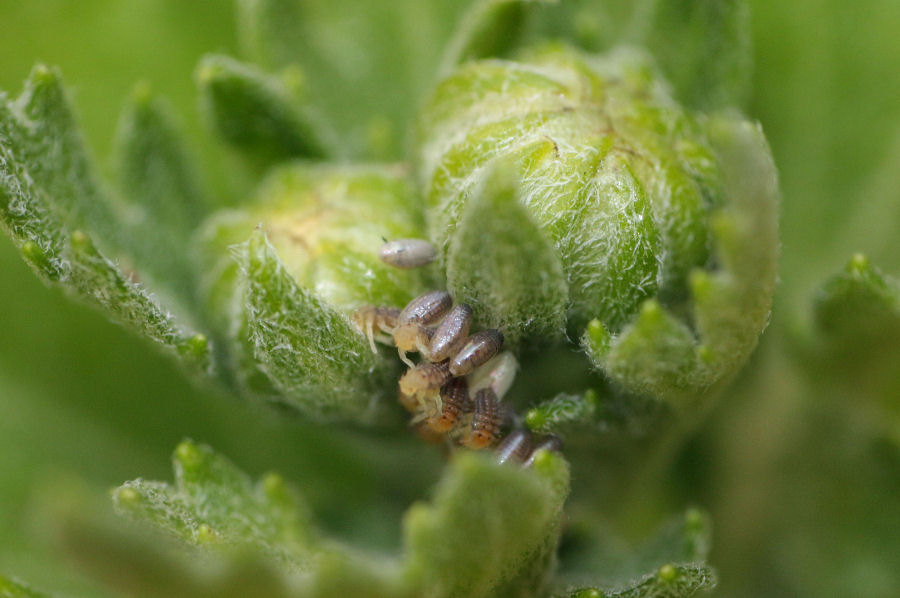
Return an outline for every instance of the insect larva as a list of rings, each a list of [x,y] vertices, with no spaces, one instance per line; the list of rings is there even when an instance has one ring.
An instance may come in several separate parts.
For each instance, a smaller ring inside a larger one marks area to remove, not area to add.
[[[365,305],[354,311],[351,315],[351,320],[368,338],[373,353],[377,353],[375,340],[387,344],[391,344],[391,337],[381,333],[391,334],[396,326],[400,313],[400,309],[389,307],[381,307],[370,305]],[[375,333],[376,328],[380,333]]]
[[[524,467],[528,467],[532,466],[538,453],[545,450],[555,452],[560,452],[562,448],[562,440],[557,436],[552,435],[545,438],[535,445],[527,459],[525,460]]]
[[[468,304],[463,303],[454,307],[435,330],[431,338],[428,358],[432,361],[442,361],[456,354],[461,347],[465,343],[472,320],[473,310]]]
[[[498,463],[502,464],[508,462],[521,464],[529,457],[532,451],[533,443],[531,434],[528,430],[518,429],[507,435],[496,448],[495,452]]]
[[[412,300],[399,314],[396,327],[393,332],[393,338],[399,354],[402,361],[411,367],[413,366],[412,362],[405,356],[408,351],[418,351],[427,354],[430,330],[426,327],[436,322],[447,313],[451,306],[452,300],[448,292],[442,291],[429,291]]]
[[[491,389],[487,388],[476,393],[474,400],[474,408],[470,433],[463,440],[463,444],[470,448],[478,450],[488,447],[500,438],[500,430],[504,420],[504,411]]]
[[[399,314],[398,319],[398,325],[411,324],[418,324],[427,325],[432,324],[441,318],[450,308],[452,304],[452,299],[449,293],[445,291],[429,291],[417,297],[408,303]]]
[[[430,390],[438,389],[448,382],[452,377],[450,373],[446,362],[440,363],[425,363],[419,364],[409,369],[399,380],[399,387],[401,392],[406,395],[415,396],[420,395]]]
[[[479,332],[469,337],[458,353],[450,360],[449,369],[454,376],[461,376],[469,373],[479,366],[485,363],[500,351],[504,339],[503,334],[497,329],[487,329]]]
[[[379,258],[385,263],[396,268],[407,269],[419,267],[427,265],[435,260],[437,253],[436,248],[426,240],[418,239],[399,239],[385,242],[380,249]]]
[[[460,415],[471,411],[473,407],[469,396],[468,385],[465,378],[454,378],[440,388],[441,407],[440,412],[427,420],[427,424],[436,432],[448,432],[455,426],[460,419]]]
[[[469,384],[472,394],[483,388],[490,387],[500,400],[505,396],[515,379],[519,366],[518,362],[512,353],[508,351],[504,351],[473,371],[469,376]]]

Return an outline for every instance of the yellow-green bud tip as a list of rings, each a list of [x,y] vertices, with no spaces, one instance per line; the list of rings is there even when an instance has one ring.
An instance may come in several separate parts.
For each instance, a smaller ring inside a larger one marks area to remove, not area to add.
[[[848,265],[848,270],[852,273],[859,273],[869,268],[869,261],[866,255],[859,253],[855,253],[852,257]]]
[[[282,476],[273,472],[269,472],[263,479],[263,489],[268,496],[279,495],[284,492],[285,485]]]
[[[196,535],[196,539],[198,543],[208,543],[216,541],[218,537],[215,531],[207,524],[202,524],[197,528]]]
[[[152,87],[148,81],[139,81],[134,87],[131,94],[132,100],[135,104],[144,105],[149,104],[152,99]]]
[[[209,84],[219,77],[223,71],[220,65],[209,62],[206,62],[199,67],[196,77],[199,84],[204,85]]]
[[[129,487],[122,487],[114,490],[114,498],[119,505],[128,506],[137,504],[141,498],[140,494],[133,488]]]
[[[646,321],[657,321],[663,316],[662,308],[658,301],[654,299],[648,299],[641,305],[641,317]]]
[[[188,467],[195,466],[202,461],[202,454],[192,442],[188,441],[183,441],[176,447],[175,457],[182,465]]]
[[[87,247],[90,243],[90,239],[86,233],[80,230],[72,231],[71,238],[72,245],[81,248]]]
[[[546,424],[546,418],[538,409],[534,408],[528,411],[525,416],[525,422],[528,428],[532,430],[538,430]]]
[[[43,258],[43,252],[38,244],[32,241],[27,241],[22,245],[21,250],[23,254],[28,260],[33,261]]]
[[[661,566],[658,572],[658,577],[662,580],[668,582],[674,581],[677,577],[678,573],[677,569],[671,564],[668,564]]]
[[[534,470],[543,475],[550,476],[554,474],[558,464],[559,458],[557,454],[550,450],[542,449],[535,455],[532,466]]]

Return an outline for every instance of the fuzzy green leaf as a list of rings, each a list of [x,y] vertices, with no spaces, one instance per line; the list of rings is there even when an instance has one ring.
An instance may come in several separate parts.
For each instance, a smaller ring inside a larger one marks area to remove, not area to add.
[[[78,227],[82,225],[90,226],[99,235],[111,228],[109,204],[94,180],[86,154],[73,121],[58,74],[44,67],[36,67],[22,96],[14,103],[2,102],[0,106],[0,213],[4,226],[27,261],[45,282],[58,284],[72,294],[99,308],[115,321],[135,330],[186,359],[190,366],[203,370],[209,368],[209,351],[204,337],[183,330],[151,296],[97,249],[91,236]]]
[[[824,381],[829,390],[861,407],[861,402],[881,397],[876,413],[882,413],[875,418],[885,422],[895,421],[898,405],[896,398],[900,392],[900,371],[897,367],[900,353],[900,281],[884,274],[864,256],[858,254],[853,257],[842,272],[830,278],[818,291],[813,307],[816,331],[803,362],[813,371],[816,380]]]
[[[120,116],[113,153],[119,183],[130,201],[143,207],[145,216],[151,218],[155,224],[168,226],[183,237],[195,228],[206,211],[206,203],[196,167],[192,162],[183,137],[177,126],[172,109],[164,99],[153,94],[147,84],[140,84],[134,90]]]
[[[531,471],[497,465],[480,455],[462,453],[457,456],[450,471],[441,482],[432,506],[416,505],[407,512],[405,526],[407,558],[406,577],[423,590],[420,594],[435,597],[525,596],[538,594],[555,560],[555,552],[561,521],[561,508],[568,492],[568,466],[558,454],[544,453]]]
[[[257,483],[208,448],[186,441],[175,450],[175,485],[139,480],[122,485],[112,493],[117,510],[135,519],[145,521],[196,548],[204,559],[213,554],[227,556],[261,554],[272,560],[279,570],[253,578],[269,587],[280,587],[278,582],[286,579],[277,572],[301,575],[290,579],[295,590],[286,595],[330,597],[337,595],[370,596],[533,596],[539,593],[554,562],[562,514],[561,509],[568,490],[568,466],[558,454],[542,453],[531,470],[499,465],[480,454],[458,453],[441,481],[432,504],[414,504],[405,517],[405,555],[398,569],[396,561],[374,561],[311,532],[306,510],[278,477],[271,474]],[[219,576],[207,573],[204,590],[214,596],[225,595]],[[176,578],[195,584],[199,582],[173,569]],[[155,582],[140,590],[155,596]],[[138,571],[148,563],[135,562]]]
[[[296,157],[319,159],[335,154],[324,124],[303,102],[299,94],[300,80],[295,71],[286,71],[281,78],[268,75],[253,66],[223,55],[208,55],[202,59],[197,70],[197,81],[201,97],[201,103],[211,128],[224,140],[262,166]]]
[[[208,447],[185,441],[178,446],[173,457],[175,484],[138,480],[126,483],[113,492],[114,504],[121,513],[147,521],[194,546],[223,548],[251,548],[269,557],[287,570],[302,571],[310,566],[311,552],[315,543],[307,510],[294,491],[286,486],[279,476],[270,474],[257,483]]]
[[[395,160],[402,156],[409,115],[418,106],[422,91],[432,82],[443,45],[467,3],[452,1],[423,3],[419,0],[399,0],[392,2],[368,2],[355,0],[239,0],[238,31],[243,55],[271,70],[299,66],[308,76],[310,102],[330,120],[341,135],[342,155]]]
[[[659,397],[672,394],[673,389],[691,389],[691,376],[697,371],[693,333],[685,324],[670,314],[655,300],[648,300],[643,305],[636,319],[613,342],[602,366],[605,373],[631,391],[651,396]],[[593,358],[603,355],[587,336],[589,349]]]
[[[719,108],[742,105],[747,96],[752,64],[750,13],[746,0],[645,0],[644,5],[636,14],[639,21],[640,43],[650,49],[676,91],[678,98],[686,104],[701,109]]]
[[[615,381],[624,387],[652,396],[682,402],[691,400],[719,381],[723,380],[748,358],[768,320],[774,288],[777,253],[777,176],[766,144],[759,127],[727,116],[711,119],[707,127],[722,167],[724,205],[711,216],[711,232],[717,267],[711,270],[695,269],[690,276],[690,290],[693,301],[693,329],[655,301],[647,301],[635,321],[610,339],[596,327],[585,334],[583,344],[594,362]]]
[[[514,346],[524,337],[560,337],[565,325],[567,289],[560,259],[556,249],[534,222],[518,199],[517,183],[511,172],[499,171],[486,179],[467,205],[451,241],[447,257],[447,285],[456,300],[469,303],[473,307],[476,321],[480,326],[501,329],[508,343]]]
[[[887,340],[900,338],[900,281],[885,275],[863,255],[855,255],[841,273],[828,280],[818,294],[815,301],[815,318],[819,328],[833,339],[846,343],[861,338],[874,345],[883,346],[877,339]]]
[[[401,307],[418,294],[431,287],[429,280],[434,268],[402,270],[388,266],[378,258],[378,249],[385,239],[420,237],[423,217],[414,192],[401,169],[382,166],[351,166],[291,164],[273,170],[262,183],[254,199],[240,210],[223,211],[213,215],[201,228],[193,246],[201,277],[199,281],[201,299],[219,347],[231,353],[222,359],[236,371],[239,380],[262,394],[279,394],[254,362],[252,350],[245,345],[246,334],[235,344],[236,331],[246,319],[239,277],[239,266],[232,256],[232,247],[248,239],[257,227],[263,231],[290,275],[299,286],[311,292],[325,304],[346,314],[365,304]]]
[[[195,167],[192,163],[169,106],[160,98],[154,96],[147,85],[138,85],[120,116],[114,148],[115,166],[119,186],[127,203],[122,224],[128,231],[125,242],[142,274],[167,289],[183,302],[189,304],[193,300],[192,269],[186,249],[189,236],[198,224],[205,210],[205,200]]]
[[[656,572],[631,585],[605,590],[594,588],[579,589],[565,594],[568,598],[690,598],[698,593],[715,587],[716,581],[715,575],[711,569],[704,566],[682,565],[665,565]]]
[[[297,0],[238,0],[236,4],[238,33],[243,53],[255,62],[270,67],[280,68],[302,62],[304,53],[310,52],[310,41],[305,27],[302,3]]]
[[[545,401],[530,409],[525,415],[525,422],[529,429],[538,434],[554,434],[564,436],[566,430],[575,427],[587,427],[598,424],[598,420],[603,411],[597,392],[588,389],[584,394],[576,395],[561,393],[549,400]]]
[[[4,142],[46,197],[45,201],[52,204],[52,208],[68,227],[82,229],[99,236],[114,249],[119,238],[118,218],[109,199],[99,185],[58,69],[37,65],[32,70],[19,97],[8,106],[9,113],[2,118],[16,121],[8,123],[10,140]]]
[[[653,597],[662,596],[675,598],[691,596],[698,590],[712,588],[715,584],[715,575],[713,570],[705,564],[710,545],[710,528],[709,517],[699,510],[690,509],[682,516],[664,525],[644,544],[629,554],[622,554],[619,542],[613,541],[589,543],[587,549],[581,547],[582,554],[570,555],[581,573],[568,575],[578,579],[585,578],[602,580],[591,584],[594,588],[567,592],[566,596],[580,596]],[[578,522],[573,522],[572,526],[577,529]]]
[[[302,288],[288,272],[262,232],[257,232],[248,242],[237,249],[237,256],[241,267],[240,284],[243,289],[242,302],[246,319],[244,335],[250,351],[261,369],[281,392],[287,402],[313,416],[367,419],[375,408],[371,374],[378,364],[365,339],[349,320],[306,289]]]
[[[448,74],[453,68],[465,62],[483,58],[503,56],[514,48],[520,37],[529,11],[534,5],[542,3],[556,3],[558,0],[475,0],[464,15],[445,51],[440,71],[442,75]]]
[[[431,210],[432,238],[446,251],[494,164],[511,162],[522,170],[518,202],[557,249],[568,284],[568,328],[576,330],[591,322],[583,341],[595,364],[625,390],[655,398],[687,402],[732,373],[745,361],[767,322],[774,286],[777,245],[777,180],[763,135],[756,126],[730,115],[707,117],[684,110],[670,97],[665,83],[645,57],[625,50],[595,57],[556,44],[527,51],[520,62],[486,60],[466,63],[442,81],[426,104],[418,125],[419,172]]]
[[[49,595],[37,591],[4,576],[0,575],[0,598],[49,598]]]

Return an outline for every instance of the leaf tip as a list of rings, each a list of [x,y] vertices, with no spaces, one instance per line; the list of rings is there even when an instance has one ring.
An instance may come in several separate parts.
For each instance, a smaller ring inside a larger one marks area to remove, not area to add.
[[[530,430],[535,431],[542,429],[547,424],[547,417],[537,408],[532,408],[525,414],[525,424]]]
[[[847,269],[848,273],[859,275],[870,269],[870,262],[867,256],[862,253],[855,253],[848,262]]]
[[[657,572],[657,576],[661,581],[668,582],[672,582],[676,580],[678,576],[678,572],[676,568],[671,564],[666,564],[661,566]]]
[[[203,452],[199,446],[190,440],[183,440],[177,447],[175,451],[174,459],[184,470],[196,470],[205,460]]]
[[[141,495],[135,488],[125,485],[127,486],[121,486],[112,490],[112,497],[114,505],[119,508],[125,509],[134,508],[141,500]]]

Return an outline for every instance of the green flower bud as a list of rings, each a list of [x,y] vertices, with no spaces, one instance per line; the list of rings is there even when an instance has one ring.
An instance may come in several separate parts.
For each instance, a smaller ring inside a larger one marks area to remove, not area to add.
[[[256,228],[261,229],[294,279],[329,304],[345,312],[364,304],[402,306],[425,289],[426,269],[402,270],[383,264],[378,257],[378,250],[384,239],[417,237],[423,228],[422,217],[415,204],[413,191],[400,167],[348,166],[316,166],[300,164],[277,168],[263,181],[253,202],[242,209],[218,212],[202,226],[198,243],[201,271],[208,274],[202,282],[202,293],[215,314],[228,315],[238,268],[228,248],[248,239]]]
[[[369,376],[377,364],[362,334],[343,316],[364,304],[402,306],[429,286],[425,284],[430,269],[400,270],[381,262],[377,253],[384,239],[418,237],[423,225],[408,178],[401,168],[296,164],[276,168],[263,182],[253,202],[241,209],[217,212],[203,225],[195,242],[201,300],[224,353],[222,357],[240,388],[261,396],[287,402],[315,415],[369,419],[367,406],[386,384],[382,376]]]
[[[776,240],[774,214],[775,176],[766,144],[740,121],[693,113],[678,105],[646,56],[624,49],[607,56],[588,55],[554,44],[524,53],[521,61],[487,60],[465,63],[439,83],[418,121],[418,174],[430,212],[431,234],[446,258],[450,291],[475,294],[467,299],[482,307],[481,322],[508,322],[509,314],[490,313],[504,304],[478,295],[485,273],[472,266],[477,260],[459,260],[457,239],[477,238],[468,207],[485,194],[483,187],[498,163],[515,165],[521,173],[517,200],[556,254],[540,260],[531,255],[506,269],[491,263],[497,255],[480,255],[495,278],[507,271],[510,285],[553,279],[552,264],[561,262],[567,293],[568,330],[579,334],[592,322],[585,344],[596,364],[628,390],[661,397],[690,394],[706,388],[744,360],[766,322],[773,288]],[[518,303],[515,315],[523,327],[546,316],[548,295],[534,294],[530,304]],[[752,172],[732,169],[732,159],[749,162]],[[720,327],[706,339],[706,322],[723,320]],[[739,157],[732,149],[745,143],[753,144]],[[455,271],[454,261],[468,264],[468,272]],[[482,217],[477,225],[487,234],[492,228]],[[494,287],[504,287],[508,281],[495,279]]]

